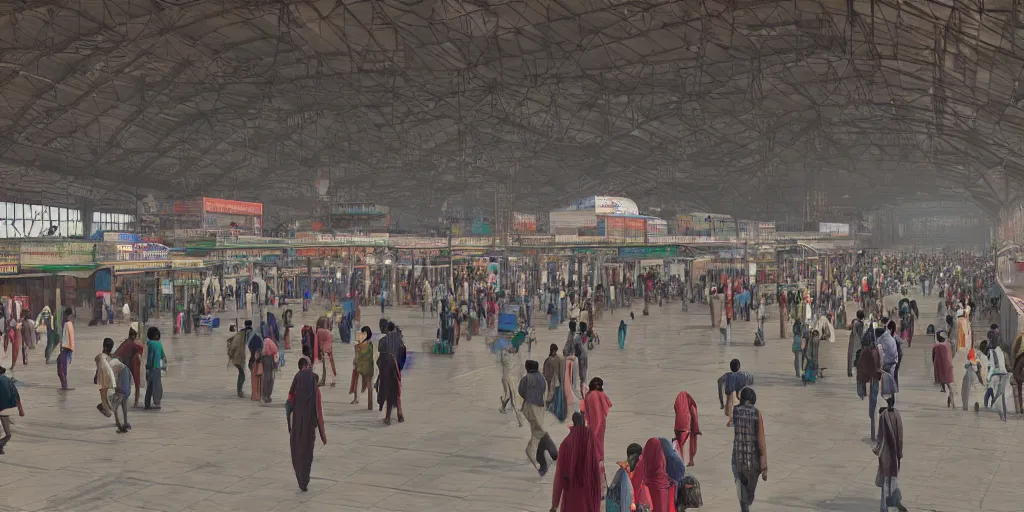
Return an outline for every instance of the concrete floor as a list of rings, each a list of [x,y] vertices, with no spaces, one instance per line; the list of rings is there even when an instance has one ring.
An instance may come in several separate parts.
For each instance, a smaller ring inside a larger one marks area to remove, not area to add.
[[[329,444],[317,450],[309,492],[298,491],[290,463],[283,402],[298,357],[293,349],[279,378],[273,407],[235,398],[235,370],[226,365],[224,329],[213,335],[164,336],[170,361],[162,412],[129,411],[133,431],[117,435],[112,422],[97,413],[93,358],[105,336],[123,339],[127,327],[79,327],[78,349],[69,374],[76,391],[58,393],[55,366],[43,365],[41,349],[30,354],[29,366],[16,371],[28,416],[16,419],[15,436],[0,460],[0,509],[4,511],[231,511],[238,510],[369,511],[548,511],[552,476],[540,480],[524,455],[529,427],[518,428],[513,415],[499,415],[499,369],[479,338],[463,343],[455,357],[418,353],[404,380],[406,423],[383,427],[380,413],[351,404],[346,393],[351,356],[346,345],[337,345],[340,386],[323,390]],[[732,347],[720,344],[703,306],[682,314],[676,302],[629,322],[629,342],[623,352],[614,345],[615,325],[629,312],[621,310],[598,325],[606,343],[590,353],[590,375],[603,377],[613,405],[608,421],[606,448],[610,462],[624,458],[626,444],[672,434],[674,396],[684,388],[694,396],[701,411],[702,434],[694,473],[702,483],[706,511],[738,510],[729,465],[732,435],[717,404],[715,382],[735,356],[754,374],[768,435],[770,478],[759,486],[754,511],[877,511],[879,491],[873,484],[877,463],[868,440],[867,404],[856,397],[854,382],[845,376],[846,331],[838,331],[839,343],[821,347],[827,378],[806,388],[793,376],[790,341],[778,339],[777,318],[769,320],[767,347],[752,347],[753,323],[738,322]],[[950,411],[924,369],[930,341],[923,333],[935,310],[935,302],[923,299],[918,343],[906,351],[898,402],[905,424],[905,456],[900,485],[910,510],[960,511],[1021,511],[1024,495],[1013,476],[1024,470],[1024,436],[1018,416],[1003,424],[994,413]],[[411,351],[436,330],[432,320],[422,320],[418,309],[396,308],[387,312],[402,326]],[[564,331],[539,328],[541,347],[564,341]],[[551,434],[558,442],[568,431],[552,419]],[[376,325],[376,310],[366,307],[363,318]],[[314,322],[309,314],[295,324]]]

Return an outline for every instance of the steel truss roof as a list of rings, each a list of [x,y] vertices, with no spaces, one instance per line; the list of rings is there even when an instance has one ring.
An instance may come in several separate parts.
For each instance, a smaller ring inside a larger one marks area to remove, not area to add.
[[[815,191],[831,205],[865,208],[907,200],[969,198],[990,212],[1015,199],[1024,170],[1024,91],[1019,88],[1024,59],[1024,7],[1019,0],[624,1],[620,0],[208,0],[27,0],[0,4],[0,177],[13,188],[56,190],[116,199],[154,192],[175,195],[219,194],[293,205],[313,195],[313,179],[329,176],[338,197],[349,200],[364,198],[397,206],[437,207],[449,196],[494,185],[518,210],[541,210],[590,193],[620,193],[653,205],[688,202],[711,210],[750,216],[798,210]]]

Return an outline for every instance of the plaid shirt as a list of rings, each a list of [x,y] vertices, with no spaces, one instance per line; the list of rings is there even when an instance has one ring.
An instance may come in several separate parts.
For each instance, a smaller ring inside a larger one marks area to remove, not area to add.
[[[758,441],[759,423],[759,412],[756,407],[749,405],[740,405],[733,408],[734,441],[732,458],[733,472],[748,471],[756,471],[760,469],[760,450]]]

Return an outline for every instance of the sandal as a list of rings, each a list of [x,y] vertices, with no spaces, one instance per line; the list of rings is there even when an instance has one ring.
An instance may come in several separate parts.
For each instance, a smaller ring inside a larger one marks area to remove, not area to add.
[[[402,415],[398,415],[397,421],[400,423],[404,423],[404,416]]]

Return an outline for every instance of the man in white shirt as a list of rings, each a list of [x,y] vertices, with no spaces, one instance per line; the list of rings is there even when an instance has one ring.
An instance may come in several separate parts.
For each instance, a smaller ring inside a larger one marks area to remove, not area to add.
[[[989,408],[989,399],[991,398],[992,407],[996,405],[997,401],[1001,400],[1001,409],[996,408],[1001,418],[1005,423],[1007,416],[1005,394],[1007,386],[1009,382],[1009,376],[1007,371],[1005,354],[997,344],[992,344],[987,347],[988,351],[988,386],[984,398],[985,407]]]
[[[123,304],[122,311],[122,322],[131,322],[131,313],[129,305],[127,301]]]

